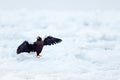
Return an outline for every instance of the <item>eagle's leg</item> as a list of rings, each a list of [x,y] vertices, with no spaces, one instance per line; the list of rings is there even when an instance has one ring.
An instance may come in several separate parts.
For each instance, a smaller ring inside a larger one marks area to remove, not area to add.
[[[37,52],[37,58],[40,58],[41,56],[39,52]]]

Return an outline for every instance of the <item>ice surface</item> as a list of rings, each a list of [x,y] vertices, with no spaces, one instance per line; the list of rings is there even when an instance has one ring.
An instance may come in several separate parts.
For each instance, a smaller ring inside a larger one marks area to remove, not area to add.
[[[77,11],[73,12],[71,11],[67,12],[63,11],[64,12],[56,11],[40,11],[42,10],[36,11],[23,10],[19,11],[20,10],[16,11],[0,11],[0,80],[9,80],[7,79],[16,80],[120,80],[120,25],[120,12],[115,11],[117,12],[108,11],[110,12],[96,11]],[[28,40],[30,43],[34,42],[37,35],[39,35],[43,38],[49,35],[60,38],[64,41],[62,43],[52,46],[45,46],[41,54],[42,56],[39,60],[36,56],[34,52],[29,54],[25,53],[18,55],[16,53],[16,49],[24,40]]]

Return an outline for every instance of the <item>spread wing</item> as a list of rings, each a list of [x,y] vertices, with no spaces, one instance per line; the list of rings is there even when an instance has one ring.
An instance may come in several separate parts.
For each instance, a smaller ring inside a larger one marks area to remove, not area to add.
[[[32,49],[33,45],[28,43],[28,41],[24,41],[21,45],[18,46],[17,50],[17,54],[19,54],[23,52],[28,52],[28,54],[31,50],[32,52]]]
[[[61,39],[50,36],[49,36],[45,38],[43,42],[44,45],[53,45],[62,41]]]

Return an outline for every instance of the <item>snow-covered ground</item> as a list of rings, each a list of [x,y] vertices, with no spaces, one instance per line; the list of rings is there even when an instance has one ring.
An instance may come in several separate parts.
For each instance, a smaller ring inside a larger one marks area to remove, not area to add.
[[[107,12],[99,11],[45,11],[41,11],[43,10],[35,11],[24,10],[14,11],[2,11],[1,9],[0,14],[0,80],[55,80],[120,80],[120,12],[118,11],[105,11]],[[18,55],[16,54],[16,50],[19,45],[25,40],[27,40],[32,43],[39,34],[42,38],[43,38],[49,35],[51,35],[55,37],[61,38],[63,41],[59,44],[51,46],[45,46],[41,54],[42,56],[40,59],[36,58],[35,52],[30,54],[25,53]]]

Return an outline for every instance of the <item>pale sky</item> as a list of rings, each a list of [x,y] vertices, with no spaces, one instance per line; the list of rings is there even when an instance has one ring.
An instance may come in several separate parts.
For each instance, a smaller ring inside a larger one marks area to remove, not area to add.
[[[50,9],[55,10],[94,10],[98,9],[103,10],[120,10],[120,0],[0,0],[0,9],[4,9],[2,10],[7,9],[9,10],[14,9],[24,9],[22,8],[29,9],[45,9],[52,10]]]

